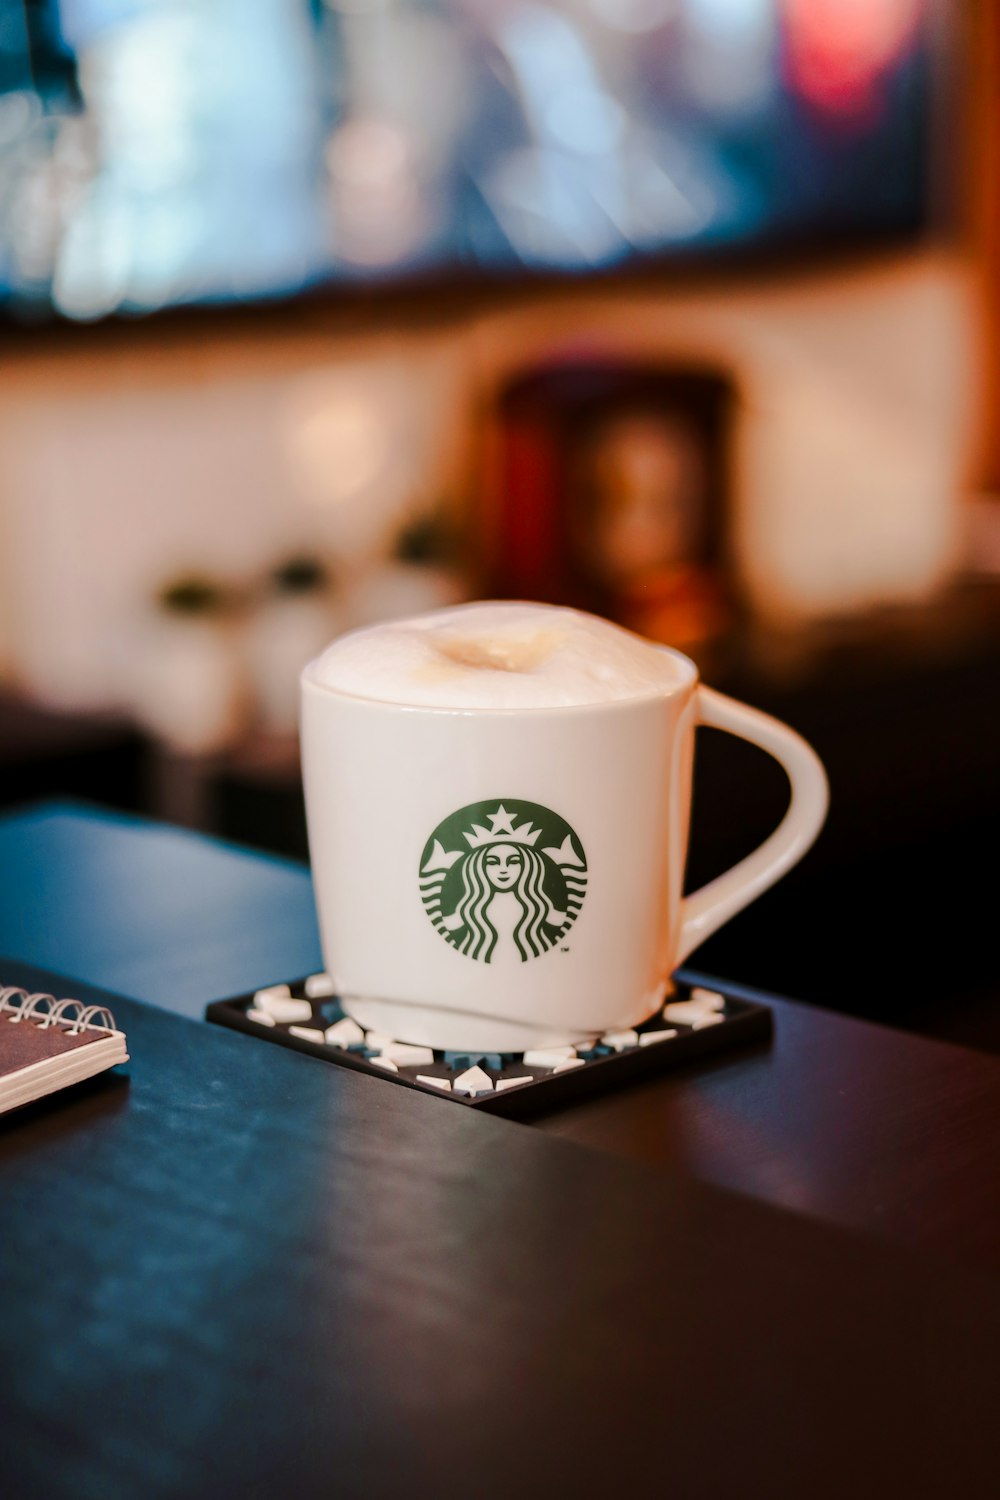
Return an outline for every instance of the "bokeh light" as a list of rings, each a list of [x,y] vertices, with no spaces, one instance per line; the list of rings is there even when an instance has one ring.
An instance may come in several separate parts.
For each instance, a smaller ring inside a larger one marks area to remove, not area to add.
[[[928,0],[553,0],[493,5],[476,0],[173,0],[61,0],[41,51],[24,26],[9,30],[0,81],[0,293],[11,309],[88,319],[192,303],[260,300],[359,279],[509,272],[525,265],[572,271],[652,254],[912,225],[920,212]]]

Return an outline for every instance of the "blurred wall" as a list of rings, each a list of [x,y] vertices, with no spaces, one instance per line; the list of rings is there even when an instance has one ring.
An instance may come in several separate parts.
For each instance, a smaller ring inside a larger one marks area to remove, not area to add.
[[[94,344],[9,361],[0,374],[0,654],[8,673],[51,701],[94,707],[118,702],[130,644],[159,584],[191,568],[242,581],[301,547],[320,547],[348,572],[380,553],[402,518],[443,495],[476,495],[475,422],[505,379],[534,362],[582,350],[691,362],[734,373],[740,393],[734,551],[758,611],[783,622],[925,595],[946,577],[955,553],[957,498],[968,462],[978,378],[974,304],[969,277],[959,261],[928,254],[845,273],[814,273],[735,288],[584,290],[405,336],[338,339],[326,333],[227,337],[185,345],[101,350]]]
[[[248,584],[297,551],[319,551],[348,573],[382,551],[408,514],[452,486],[463,368],[460,346],[436,336],[337,342],[317,336],[221,340],[189,347],[74,353],[23,360],[0,375],[0,592],[6,601],[1,652],[16,679],[49,701],[76,706],[114,706],[131,671],[130,649],[162,584],[186,573],[209,574],[226,583]]]

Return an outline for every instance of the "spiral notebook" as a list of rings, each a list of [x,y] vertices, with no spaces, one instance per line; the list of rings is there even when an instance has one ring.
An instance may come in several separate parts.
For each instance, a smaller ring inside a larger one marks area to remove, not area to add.
[[[106,1007],[29,991],[14,986],[0,987],[0,1115],[129,1060],[124,1036]]]

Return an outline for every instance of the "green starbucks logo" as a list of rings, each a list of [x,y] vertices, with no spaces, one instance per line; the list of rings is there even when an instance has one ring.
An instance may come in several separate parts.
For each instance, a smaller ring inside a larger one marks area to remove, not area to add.
[[[438,824],[425,845],[420,862],[420,893],[426,912],[441,936],[464,955],[489,964],[497,951],[510,941],[523,961],[536,958],[559,942],[576,920],[587,889],[587,865],[582,843],[568,823],[548,808],[523,800],[481,801],[463,807]]]

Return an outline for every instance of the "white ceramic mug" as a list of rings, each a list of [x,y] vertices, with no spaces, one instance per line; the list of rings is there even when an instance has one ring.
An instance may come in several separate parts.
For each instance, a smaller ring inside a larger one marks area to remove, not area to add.
[[[635,1026],[661,1005],[671,972],[704,939],[774,883],[804,855],[822,826],[829,800],[821,761],[800,736],[774,719],[700,685],[694,663],[672,651],[679,668],[664,694],[591,705],[523,709],[451,709],[401,705],[359,697],[319,682],[312,666],[303,671],[302,746],[310,847],[324,959],[346,1009],[361,1024],[405,1041],[454,1050],[521,1051]],[[784,766],[791,784],[791,804],[780,826],[754,853],[689,897],[681,894],[690,812],[695,725],[722,728],[767,750]]]

